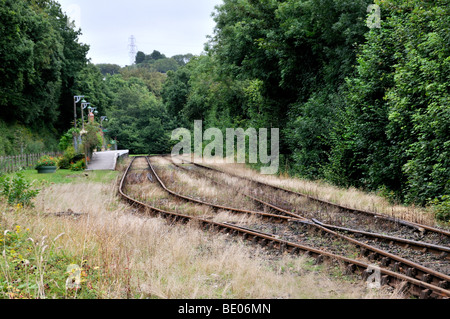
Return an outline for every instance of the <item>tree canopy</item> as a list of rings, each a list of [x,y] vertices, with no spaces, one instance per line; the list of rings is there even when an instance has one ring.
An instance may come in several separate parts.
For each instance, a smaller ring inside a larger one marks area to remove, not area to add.
[[[170,72],[161,93],[169,114],[183,125],[202,119],[207,127],[278,127],[282,129],[281,151],[283,160],[290,172],[307,178],[327,180],[339,185],[360,187],[367,190],[380,191],[391,198],[410,203],[425,204],[435,199],[448,198],[450,183],[449,148],[450,144],[449,61],[450,7],[448,1],[396,1],[392,0],[374,1],[380,9],[381,24],[375,27],[369,23],[369,5],[373,5],[373,0],[284,0],[224,0],[214,14],[216,25],[215,32],[206,46],[206,54],[195,58],[174,72]]]
[[[118,138],[120,146],[137,153],[164,153],[171,150],[170,131],[179,127],[192,128],[194,120],[203,120],[205,128],[281,128],[280,149],[283,169],[294,175],[380,192],[394,200],[414,204],[442,203],[450,199],[450,6],[448,0],[224,0],[213,13],[216,26],[201,55],[181,54],[169,57],[157,50],[148,54],[139,50],[133,65],[124,68],[113,64],[91,64],[86,57],[89,47],[78,42],[82,30],[75,30],[56,1],[0,0],[0,48],[0,119],[7,124],[0,123],[0,129],[16,122],[33,127],[45,126],[49,131],[61,133],[71,127],[73,119],[73,95],[83,95],[108,119],[109,138]],[[28,134],[9,131],[0,140],[5,142],[0,152],[13,152],[18,150],[11,142]],[[369,5],[379,7],[380,24],[371,23]]]

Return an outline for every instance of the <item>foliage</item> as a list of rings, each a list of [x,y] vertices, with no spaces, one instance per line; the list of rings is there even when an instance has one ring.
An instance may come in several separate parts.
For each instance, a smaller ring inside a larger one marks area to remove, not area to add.
[[[24,176],[24,172],[18,171],[15,175],[11,177],[5,176],[0,176],[0,196],[4,198],[9,205],[33,206],[32,200],[38,195],[40,191],[39,189],[35,189],[33,183],[28,181]]]
[[[100,128],[99,124],[97,123],[90,123],[85,125],[85,130],[81,132],[82,141],[86,156],[91,158],[93,153],[94,149],[99,148],[101,149],[102,145],[102,141],[98,134],[99,134]]]
[[[180,55],[175,56],[175,58],[168,58],[160,52],[155,49],[150,55],[146,55],[144,52],[140,51],[137,53],[135,62],[137,66],[146,68],[154,72],[165,73],[169,71],[176,71],[180,65],[183,65],[188,58],[189,60],[189,55],[184,56]]]
[[[137,154],[164,153],[168,151],[169,140],[168,133],[172,129],[172,122],[166,111],[165,107],[148,89],[144,81],[140,78],[130,77],[127,81],[120,75],[116,75],[108,78],[106,82],[110,89],[113,97],[113,102],[107,114],[110,119],[108,123],[109,136],[116,137],[121,148],[129,149],[131,153]]]
[[[70,169],[73,171],[82,171],[86,169],[86,163],[84,159],[80,160],[75,163],[73,163],[70,165]]]
[[[64,154],[60,157],[58,159],[57,165],[59,169],[70,169],[72,163],[76,162],[84,158],[84,154],[82,153],[77,154],[73,146],[71,145],[67,147],[67,148],[64,152]]]
[[[98,67],[103,76],[110,75],[118,74],[121,70],[122,69],[121,66],[114,64],[106,64],[102,63],[104,64],[96,64],[96,67]]]
[[[89,102],[91,107],[96,107],[99,114],[104,114],[109,104],[109,100],[107,92],[108,89],[105,84],[104,77],[98,67],[90,63],[89,63],[84,66],[84,68],[78,72],[72,89],[77,95],[81,95],[85,96],[85,100]]]
[[[5,155],[32,154],[48,152],[57,150],[57,141],[54,136],[55,132],[43,127],[37,130],[33,130],[29,127],[18,123],[9,124],[0,119],[0,156]]]
[[[157,71],[151,70],[150,68],[142,66],[143,67],[137,67],[126,67],[121,69],[120,73],[125,80],[129,80],[134,77],[143,80],[147,87],[147,89],[157,97],[160,97],[163,84],[166,79],[165,75]]]
[[[429,200],[450,192],[449,139],[450,141],[449,92],[450,65],[448,58],[450,52],[448,47],[449,37],[449,8],[445,1],[426,2],[418,1],[405,2],[400,5],[394,1],[379,1],[384,18],[381,29],[372,29],[366,35],[366,42],[360,46],[355,75],[348,78],[345,93],[347,107],[344,112],[352,119],[336,127],[336,136],[337,141],[332,150],[333,167],[341,172],[335,176],[348,176],[348,183],[370,189],[376,189],[384,186],[404,201],[410,203],[424,204]]]
[[[100,277],[99,267],[91,267],[86,259],[80,264],[80,257],[72,256],[66,251],[60,249],[57,245],[58,236],[51,241],[44,236],[42,239],[33,238],[30,229],[24,229],[19,225],[13,225],[13,229],[5,229],[5,225],[0,225],[0,243],[3,253],[0,263],[2,270],[0,277],[0,299],[34,299],[51,297],[52,298],[77,298],[84,299],[101,297],[101,293],[96,285]],[[69,266],[81,264],[79,288],[66,285],[71,275]]]
[[[437,198],[429,202],[429,204],[432,208],[433,213],[435,214],[435,218],[446,223],[450,223],[450,196],[448,195],[444,195],[440,197],[442,198]]]
[[[73,146],[73,142],[74,136],[76,136],[80,134],[80,130],[79,129],[71,128],[65,133],[61,136],[60,141],[58,147],[60,151],[64,151],[68,149],[71,146]]]
[[[0,58],[0,118],[10,121],[15,120],[35,128],[45,125],[50,128],[57,127],[73,116],[69,108],[60,107],[60,101],[72,99],[70,90],[77,72],[85,65],[88,46],[78,43],[80,32],[68,27],[68,19],[56,1],[3,0],[0,9],[0,33],[0,44],[2,51]]]

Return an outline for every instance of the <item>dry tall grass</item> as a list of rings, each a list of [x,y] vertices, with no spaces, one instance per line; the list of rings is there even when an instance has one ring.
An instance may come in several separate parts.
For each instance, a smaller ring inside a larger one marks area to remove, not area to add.
[[[204,164],[236,175],[245,177],[268,184],[285,188],[315,197],[320,199],[352,208],[370,211],[410,221],[428,225],[435,226],[436,222],[433,215],[425,209],[419,207],[394,204],[389,203],[387,199],[375,193],[370,193],[359,190],[355,188],[341,188],[322,181],[312,181],[288,176],[264,175],[248,167],[244,164],[217,164],[217,159],[210,159],[204,158]],[[191,161],[190,156],[186,156],[185,159]]]
[[[116,197],[115,183],[105,184],[85,182],[77,184],[53,185],[43,190],[37,199],[36,208],[17,212],[1,204],[2,226],[8,229],[19,225],[30,230],[31,237],[37,241],[43,238],[57,239],[57,249],[78,256],[80,265],[85,260],[93,267],[99,267],[101,276],[97,285],[99,298],[307,298],[388,298],[399,297],[381,290],[369,290],[361,281],[354,282],[332,277],[328,271],[318,272],[306,258],[293,258],[287,255],[277,257],[269,254],[264,250],[238,240],[232,240],[228,236],[206,233],[193,225],[171,225],[158,218],[149,218],[139,215]],[[82,213],[81,217],[57,217],[53,213],[69,211]],[[230,216],[218,215],[217,219],[230,220]]]

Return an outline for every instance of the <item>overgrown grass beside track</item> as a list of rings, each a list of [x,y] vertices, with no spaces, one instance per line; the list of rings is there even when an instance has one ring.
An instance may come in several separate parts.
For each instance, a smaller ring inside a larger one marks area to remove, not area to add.
[[[5,252],[0,258],[0,298],[204,298],[374,298],[386,298],[399,297],[383,290],[371,290],[363,283],[350,280],[335,268],[327,269],[324,265],[314,266],[308,258],[269,254],[266,250],[226,236],[205,232],[194,225],[174,225],[157,218],[148,218],[139,214],[117,197],[116,186],[122,172],[89,172],[87,177],[84,172],[59,171],[54,174],[40,175],[28,170],[25,177],[39,181],[41,191],[34,201],[35,208],[12,207],[0,202],[0,248]],[[149,185],[148,192],[140,194],[152,202],[152,196],[161,196],[160,191],[152,192],[153,185]],[[78,274],[80,279],[80,290],[70,283]],[[171,202],[172,208],[183,210],[184,203]],[[70,265],[78,265],[80,272],[76,272]]]

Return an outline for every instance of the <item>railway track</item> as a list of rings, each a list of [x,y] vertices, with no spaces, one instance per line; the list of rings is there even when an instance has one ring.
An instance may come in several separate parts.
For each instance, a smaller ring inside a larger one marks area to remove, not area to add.
[[[119,193],[125,200],[145,213],[165,218],[173,221],[186,222],[196,221],[202,228],[228,233],[232,235],[239,235],[245,239],[260,245],[294,254],[304,253],[308,254],[320,262],[324,259],[331,259],[345,264],[349,273],[360,273],[364,278],[370,275],[373,265],[318,249],[312,247],[281,239],[277,236],[266,232],[250,229],[227,223],[218,223],[207,219],[180,214],[162,210],[132,198],[124,193],[125,181],[136,159],[133,159],[124,174],[119,187]],[[366,245],[352,240],[364,252],[370,251],[374,260],[379,256],[383,256],[380,262],[393,265],[392,270],[385,268],[379,268],[381,283],[397,287],[401,284],[412,295],[423,298],[450,298],[450,291],[445,288],[448,283],[448,277],[415,264],[393,255],[389,256]],[[299,218],[289,218],[302,227],[318,229],[324,234],[331,235],[344,239],[341,235],[330,230],[323,226]],[[167,189],[154,170],[148,158],[145,158],[155,178],[162,187]],[[262,217],[270,220],[276,217],[267,215]],[[407,275],[395,271],[406,270]],[[180,194],[171,194],[175,197]],[[235,209],[234,213],[239,213]]]
[[[412,249],[424,253],[429,253],[434,255],[438,258],[444,260],[450,260],[450,248],[445,246],[438,245],[417,241],[391,236],[370,232],[358,230],[322,223],[316,219],[312,218],[311,221],[316,224],[343,234],[349,234],[357,238],[364,237],[374,241],[391,245],[396,245],[403,248]],[[273,204],[268,204],[265,202],[257,199],[244,193],[240,193],[252,199],[256,199],[260,203],[280,212],[285,213],[287,212],[283,209],[278,207]],[[181,165],[177,164],[172,160],[171,163],[179,168],[206,178],[210,178],[211,177],[199,172],[194,172]],[[279,222],[291,222],[296,219],[283,218],[277,221]],[[228,186],[214,180],[211,180],[220,187],[224,188]],[[309,220],[301,216],[300,215],[300,220]]]
[[[423,234],[428,232],[436,234],[440,236],[445,236],[446,238],[450,238],[450,232],[446,230],[430,226],[407,221],[387,216],[364,210],[356,209],[337,204],[327,201],[305,194],[287,189],[282,187],[276,186],[246,177],[223,171],[212,167],[189,161],[183,158],[183,161],[187,162],[192,165],[208,170],[227,175],[272,189],[278,191],[284,192],[305,198],[311,201],[334,208],[338,209],[345,212],[349,212],[354,214],[365,215],[373,218],[377,220],[381,220],[394,223],[400,225],[411,228]]]
[[[303,218],[299,219],[295,218],[284,220],[285,222],[298,225],[303,228],[307,227],[309,231],[321,232],[320,236],[327,235],[334,238],[336,240],[341,240],[353,244],[356,248],[361,250],[360,254],[364,257],[368,257],[373,263],[377,262],[382,267],[390,267],[396,271],[418,279],[424,280],[428,282],[443,288],[447,287],[450,281],[450,277],[437,271],[428,268],[421,265],[395,255],[374,246],[336,232],[329,229],[319,224],[316,220],[313,224]],[[149,159],[147,157],[147,163],[158,181],[161,187],[174,196],[197,202],[199,201],[177,194],[167,188],[151,164]],[[204,205],[212,205],[206,202],[199,202]],[[391,242],[395,240],[395,238],[391,238]],[[235,210],[231,210],[229,211],[236,212]],[[378,234],[374,234],[375,238]],[[258,214],[256,211],[254,214]],[[444,249],[446,247],[440,247]],[[437,245],[435,248],[438,249]]]
[[[353,219],[347,216],[355,216],[355,218],[365,221],[372,228],[383,226],[383,231],[389,231],[386,226],[389,225],[393,230],[402,228],[412,230],[410,238],[420,238],[422,243],[427,241],[439,245],[443,243],[441,246],[449,246],[450,234],[448,231],[426,225],[423,225],[383,215],[361,210],[350,208],[317,199],[312,201],[329,208],[330,207],[335,211],[330,215],[336,215],[336,211],[341,212],[337,215],[347,214],[343,220],[349,223]],[[287,195],[291,195],[309,200],[313,197],[283,188],[279,187],[227,172],[222,171],[215,168],[184,160],[194,167],[216,174],[230,176],[238,180],[250,182],[255,189],[259,186],[266,188],[263,190],[258,190],[259,194],[269,193],[269,190],[278,191],[277,196]],[[319,219],[318,215],[326,215],[321,212],[301,210],[298,214],[310,220],[314,218]],[[297,207],[291,207],[291,209],[297,212]],[[343,226],[338,224],[327,222],[337,226]],[[346,227],[355,229],[360,227]]]

